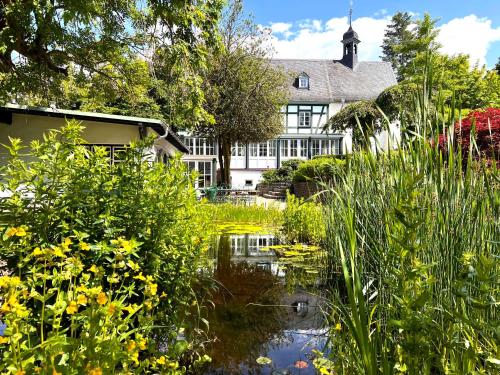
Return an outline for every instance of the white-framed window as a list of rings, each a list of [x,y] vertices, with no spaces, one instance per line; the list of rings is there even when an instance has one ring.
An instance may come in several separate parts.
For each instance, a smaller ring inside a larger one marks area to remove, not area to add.
[[[300,156],[306,158],[308,157],[308,140],[302,139],[300,142]]]
[[[246,149],[245,144],[243,144],[236,142],[232,147],[232,156],[244,157],[246,154]]]
[[[212,162],[208,161],[188,161],[186,163],[190,172],[194,170],[198,172],[197,188],[206,188],[212,186],[213,181],[212,178]]]
[[[190,155],[208,156],[212,156],[216,155],[215,145],[215,141],[212,139],[202,138],[188,137],[184,139],[184,142],[187,146],[190,152]]]
[[[308,89],[309,87],[309,78],[307,75],[303,74],[301,74],[298,78],[298,85],[300,89]]]
[[[269,141],[269,157],[276,157],[276,141],[272,140],[274,141]]]
[[[312,156],[323,155],[341,155],[341,138],[331,139],[332,140],[324,139],[320,140],[316,139],[311,141],[311,152]]]
[[[259,144],[259,157],[267,157],[268,155],[268,146],[267,142],[263,142]]]
[[[283,157],[288,157],[289,155],[289,148],[288,146],[289,140],[285,140],[280,140],[280,156]]]
[[[299,120],[299,127],[311,127],[311,123],[312,119],[311,111],[299,111],[298,122]]]
[[[298,155],[298,140],[290,140],[290,157],[297,157]]]
[[[254,143],[252,143],[249,145],[250,151],[250,157],[257,157],[258,155],[258,144]]]

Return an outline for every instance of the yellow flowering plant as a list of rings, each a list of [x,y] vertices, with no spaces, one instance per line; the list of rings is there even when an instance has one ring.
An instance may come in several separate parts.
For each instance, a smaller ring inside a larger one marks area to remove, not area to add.
[[[0,373],[80,374],[141,373],[184,374],[190,365],[196,366],[209,359],[192,352],[193,345],[179,338],[177,333],[184,324],[185,314],[193,299],[191,284],[196,276],[199,255],[206,244],[192,233],[202,233],[203,222],[196,216],[196,198],[193,187],[193,179],[179,159],[172,159],[169,165],[151,162],[152,139],[128,148],[121,163],[112,166],[106,148],[89,149],[80,137],[81,127],[75,121],[58,131],[51,131],[42,142],[33,142],[27,150],[14,138],[8,148],[12,159],[1,171],[2,189],[7,197],[0,200],[0,264],[5,264],[6,275],[0,278],[0,321],[6,324],[4,335],[0,337]]]

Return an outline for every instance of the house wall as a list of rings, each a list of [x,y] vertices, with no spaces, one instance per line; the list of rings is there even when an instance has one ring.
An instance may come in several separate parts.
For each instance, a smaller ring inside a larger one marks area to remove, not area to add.
[[[22,139],[24,144],[27,145],[34,140],[43,140],[43,135],[54,129],[59,129],[66,124],[66,119],[54,117],[12,113],[12,125],[0,123],[0,143],[9,144],[9,137]],[[91,144],[116,145],[126,145],[133,141],[140,139],[139,127],[135,125],[119,124],[114,123],[82,120],[77,120],[84,128],[82,137],[86,143]],[[162,151],[171,157],[178,150],[165,139],[159,139],[155,142],[154,153]],[[157,137],[159,135],[153,130],[148,128],[148,134],[152,134]],[[4,149],[0,149],[0,155],[6,155],[9,153]]]

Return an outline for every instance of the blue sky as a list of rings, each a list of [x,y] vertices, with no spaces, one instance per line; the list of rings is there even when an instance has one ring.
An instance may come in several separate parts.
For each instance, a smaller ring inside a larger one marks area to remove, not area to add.
[[[473,62],[485,63],[492,68],[500,55],[500,0],[478,0],[474,1],[458,0],[399,0],[376,1],[372,0],[354,0],[354,27],[360,34],[360,39],[366,43],[360,46],[362,58],[376,60],[381,51],[377,48],[383,37],[383,31],[392,14],[398,11],[408,11],[420,16],[427,12],[434,18],[439,18],[439,24],[442,28],[440,41],[444,46],[444,52],[452,54],[457,53],[469,53],[472,57]],[[347,17],[350,0],[245,0],[245,10],[254,14],[256,22],[273,30],[273,41],[277,56],[287,58],[305,57],[337,58],[342,48],[336,48],[342,34],[342,26],[347,27]],[[307,51],[302,50],[307,46]]]

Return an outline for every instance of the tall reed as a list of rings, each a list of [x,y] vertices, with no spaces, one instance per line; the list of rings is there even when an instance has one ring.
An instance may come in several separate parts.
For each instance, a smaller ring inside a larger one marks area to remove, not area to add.
[[[500,325],[498,317],[500,218],[500,170],[488,167],[485,161],[473,161],[470,151],[468,160],[464,162],[461,151],[453,144],[452,131],[455,119],[444,120],[434,109],[440,105],[431,105],[429,90],[424,86],[421,93],[415,99],[415,116],[411,133],[397,149],[384,153],[363,152],[347,156],[347,170],[338,180],[329,194],[328,205],[326,247],[329,256],[328,279],[331,286],[331,327],[330,344],[332,348],[331,371],[347,374],[450,374],[499,373],[498,341],[500,337]],[[448,154],[443,154],[437,147],[437,136],[448,128]]]

